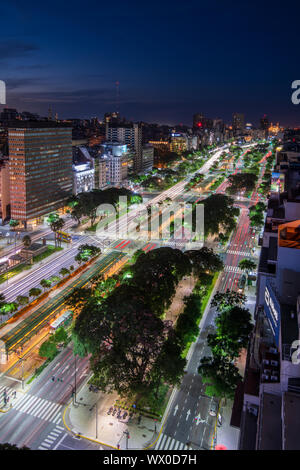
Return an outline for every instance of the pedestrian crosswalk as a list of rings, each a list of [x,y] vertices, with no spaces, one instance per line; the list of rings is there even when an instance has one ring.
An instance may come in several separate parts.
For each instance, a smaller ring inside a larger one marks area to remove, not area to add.
[[[40,450],[48,450],[53,446],[54,442],[58,440],[64,430],[64,428],[60,426],[57,425],[48,435],[43,441],[39,447],[37,448]]]
[[[185,443],[178,441],[173,438],[162,433],[159,438],[155,445],[154,450],[186,450],[190,448]]]
[[[252,256],[251,253],[243,251],[231,250],[227,250],[226,252],[227,254],[231,254],[245,256],[245,257],[247,256],[251,257]]]
[[[26,394],[20,398],[13,406],[14,409],[19,411],[41,419],[47,421],[49,421],[55,424],[59,424],[61,421],[61,413],[62,405],[30,394]]]
[[[236,273],[242,273],[243,271],[239,267],[235,266],[225,265],[224,270],[224,271]]]

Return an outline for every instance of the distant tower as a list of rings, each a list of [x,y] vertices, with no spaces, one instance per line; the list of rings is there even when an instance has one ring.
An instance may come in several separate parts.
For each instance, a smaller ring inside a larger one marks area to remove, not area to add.
[[[48,119],[51,120],[52,120],[52,111],[51,106],[49,106],[48,113]]]
[[[119,97],[119,81],[116,81],[116,112],[119,113],[119,103],[120,105],[119,100],[120,102]]]
[[[58,114],[56,111],[55,116],[55,121],[58,121]]]

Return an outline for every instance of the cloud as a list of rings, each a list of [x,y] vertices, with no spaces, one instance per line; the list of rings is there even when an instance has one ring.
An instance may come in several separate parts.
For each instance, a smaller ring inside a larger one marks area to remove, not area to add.
[[[0,41],[0,60],[14,59],[19,57],[23,57],[25,55],[35,51],[39,49],[36,45],[24,42],[16,41]]]

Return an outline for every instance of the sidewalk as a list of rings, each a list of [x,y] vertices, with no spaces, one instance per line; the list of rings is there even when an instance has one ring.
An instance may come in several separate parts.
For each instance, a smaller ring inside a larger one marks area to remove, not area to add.
[[[234,427],[230,426],[231,415],[232,411],[233,402],[231,400],[227,400],[227,405],[221,407],[219,416],[221,417],[221,423],[223,424],[217,426],[216,431],[214,443],[214,447],[217,445],[221,445],[226,447],[226,450],[238,450],[239,434],[240,430]]]
[[[152,444],[158,436],[160,424],[152,419],[142,416],[139,424],[138,413],[133,416],[128,423],[129,410],[121,410],[121,418],[117,418],[117,413],[113,416],[107,412],[113,406],[118,395],[114,393],[110,394],[89,391],[89,386],[86,382],[76,395],[76,404],[72,402],[66,407],[63,418],[64,423],[67,429],[73,433],[79,435],[83,438],[97,442],[101,445],[107,446],[117,450],[134,449],[142,449]],[[123,417],[125,411],[127,415],[124,420]],[[157,426],[157,432],[154,431]]]

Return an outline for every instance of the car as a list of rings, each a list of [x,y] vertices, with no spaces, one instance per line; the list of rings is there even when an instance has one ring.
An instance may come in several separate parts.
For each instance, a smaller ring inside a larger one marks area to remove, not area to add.
[[[241,274],[243,275],[239,278],[238,285],[238,289],[239,293],[242,293],[245,287],[246,281],[246,274]]]
[[[212,416],[217,416],[218,410],[218,404],[214,401],[212,401],[211,404],[209,414]]]

